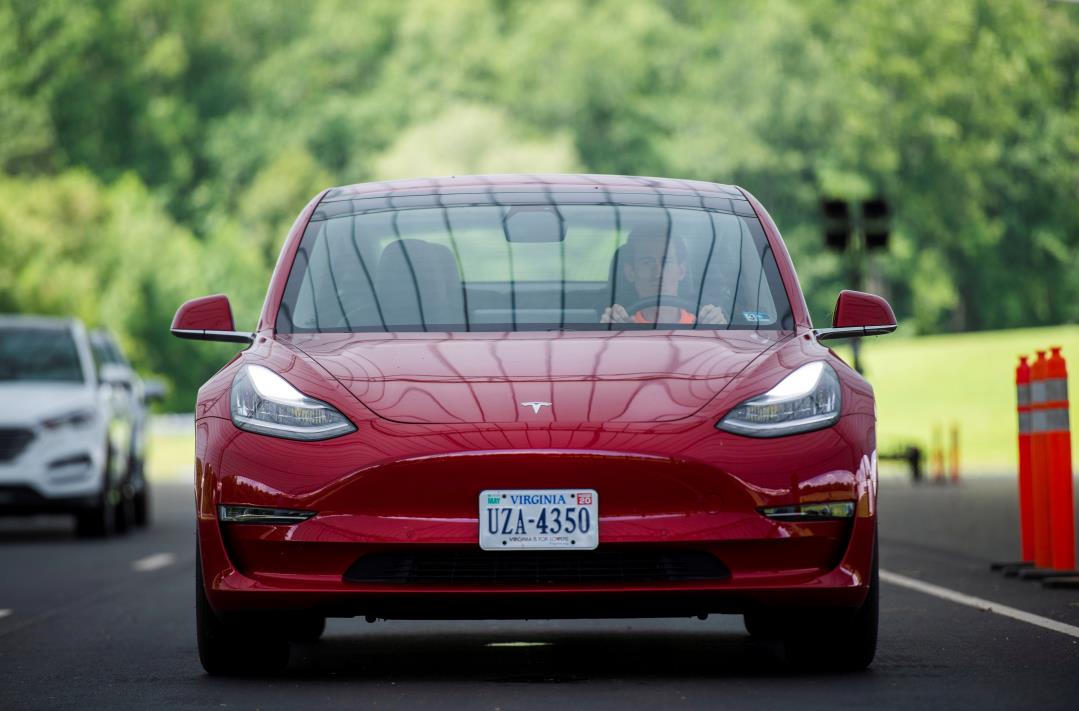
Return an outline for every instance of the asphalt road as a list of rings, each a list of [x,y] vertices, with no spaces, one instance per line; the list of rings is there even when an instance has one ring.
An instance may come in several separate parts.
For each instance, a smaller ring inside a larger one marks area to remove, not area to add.
[[[1045,620],[1079,626],[1079,592],[1051,590],[988,572],[988,561],[1015,556],[1014,482],[1001,478],[966,482],[957,488],[886,480],[881,491],[882,568],[894,575],[883,585],[880,640],[876,661],[868,672],[842,675],[799,675],[784,669],[779,648],[749,640],[738,617],[711,616],[708,620],[553,621],[545,622],[376,622],[331,620],[322,643],[295,647],[288,672],[278,678],[222,679],[203,675],[194,642],[192,497],[188,487],[158,486],[155,491],[155,525],[148,531],[103,542],[78,541],[65,518],[0,521],[0,708],[295,708],[337,706],[391,708],[554,708],[558,707],[829,708],[871,705],[876,708],[1079,708],[1079,637],[965,605],[894,582],[908,578],[1015,608]]]

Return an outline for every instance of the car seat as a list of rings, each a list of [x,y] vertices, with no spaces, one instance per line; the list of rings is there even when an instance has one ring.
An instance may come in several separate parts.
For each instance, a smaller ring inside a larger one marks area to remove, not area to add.
[[[463,287],[456,260],[448,247],[416,239],[397,239],[386,246],[380,255],[376,279],[376,293],[383,319],[388,326],[419,326],[424,330],[437,330],[449,326],[463,326],[465,322]]]

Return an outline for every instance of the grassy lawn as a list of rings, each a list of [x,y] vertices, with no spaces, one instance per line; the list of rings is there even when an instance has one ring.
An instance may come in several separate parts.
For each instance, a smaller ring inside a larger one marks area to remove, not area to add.
[[[953,422],[960,427],[961,470],[1015,472],[1017,458],[1014,371],[1020,353],[1033,356],[1033,350],[1062,345],[1064,358],[1070,358],[1069,400],[1073,403],[1079,402],[1079,326],[1071,326],[908,338],[897,335],[866,339],[862,358],[877,395],[879,444],[882,450],[906,441],[928,446],[934,425],[947,429]],[[1079,465],[1079,447],[1073,446],[1073,455]],[[1079,419],[1072,408],[1073,428]],[[849,348],[836,351],[848,358]]]
[[[151,433],[151,438],[148,444],[149,454],[147,461],[147,472],[151,481],[164,482],[194,482],[194,435],[193,431],[189,434],[173,434]]]
[[[906,442],[928,447],[934,425],[946,430],[954,423],[959,426],[962,471],[968,473],[980,471],[1011,472],[1016,468],[1016,428],[1014,372],[1018,354],[1033,354],[1033,349],[1061,345],[1070,361],[1069,401],[1079,403],[1079,326],[1060,327],[907,338],[898,335],[866,339],[862,357],[878,399],[879,441],[882,451]],[[149,469],[152,480],[190,482],[193,476],[194,434],[156,434],[150,444]],[[1079,469],[1079,449],[1073,437],[1073,455]],[[837,349],[842,356],[849,357],[849,348]],[[1073,428],[1079,421],[1079,414],[1072,414]]]

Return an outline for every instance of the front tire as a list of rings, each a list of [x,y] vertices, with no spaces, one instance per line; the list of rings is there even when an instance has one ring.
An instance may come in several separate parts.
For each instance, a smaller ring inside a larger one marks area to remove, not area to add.
[[[150,521],[150,505],[149,486],[146,476],[146,467],[144,458],[133,456],[131,458],[130,469],[132,476],[131,481],[138,484],[134,491],[132,498],[132,522],[136,528],[146,528]]]
[[[297,617],[289,626],[288,638],[292,642],[305,643],[309,644],[318,642],[324,633],[326,625],[326,617],[318,615],[305,616]]]
[[[117,513],[113,493],[109,486],[107,468],[103,480],[102,489],[93,507],[76,512],[76,535],[81,538],[104,538],[111,534],[117,521]]]
[[[272,631],[273,619],[258,620],[254,618],[240,622],[224,622],[212,609],[206,596],[202,572],[201,557],[197,551],[196,559],[195,598],[197,643],[200,662],[207,674],[225,676],[251,674],[257,675],[279,672],[287,666],[289,659],[289,643],[286,638]]]
[[[744,625],[747,633],[753,637],[761,639],[782,639],[784,631],[784,623],[782,619],[766,611],[744,613]]]
[[[127,486],[121,488],[119,496],[119,501],[114,508],[115,522],[114,528],[116,532],[122,534],[126,533],[134,526],[135,520],[135,506],[134,495],[129,495],[126,490]]]
[[[141,489],[135,494],[134,501],[134,522],[137,527],[141,528],[145,528],[149,525],[150,519],[150,505],[148,488],[148,484],[144,481]]]
[[[877,643],[879,619],[879,546],[875,540],[868,594],[862,606],[854,610],[819,611],[810,622],[787,634],[783,639],[788,663],[797,668],[818,671],[858,671],[867,668],[874,659]]]

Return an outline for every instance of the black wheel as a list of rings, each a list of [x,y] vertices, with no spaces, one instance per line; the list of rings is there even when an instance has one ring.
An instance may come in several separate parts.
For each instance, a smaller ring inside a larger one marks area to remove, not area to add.
[[[137,527],[144,528],[148,526],[150,521],[150,500],[148,488],[148,484],[144,481],[140,490],[135,494],[134,501],[134,522]]]
[[[781,615],[770,611],[763,610],[744,614],[744,625],[747,633],[754,637],[765,639],[781,639],[783,636],[785,621]]]
[[[106,471],[102,490],[93,506],[76,512],[76,532],[79,537],[88,538],[102,538],[110,535],[117,521],[117,516],[115,508],[116,501],[115,492],[109,487],[108,475]]]
[[[301,643],[314,643],[318,641],[324,633],[326,624],[326,618],[318,615],[297,617],[289,626],[289,632],[288,636],[290,641]]]
[[[205,594],[200,555],[196,554],[195,600],[197,643],[200,661],[205,671],[211,675],[250,675],[267,674],[281,671],[287,666],[289,659],[289,642],[283,635],[273,633],[277,628],[272,618],[255,618],[226,622],[220,619],[210,606]]]
[[[134,494],[129,492],[128,487],[123,487],[119,492],[119,500],[114,508],[114,528],[117,533],[126,533],[135,525],[135,507]]]
[[[784,640],[784,644],[788,662],[798,668],[820,671],[856,671],[864,669],[872,663],[876,651],[879,615],[879,577],[878,546],[875,541],[869,591],[863,605],[855,610],[821,611],[809,621],[799,626],[794,634],[788,633]]]

